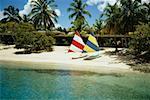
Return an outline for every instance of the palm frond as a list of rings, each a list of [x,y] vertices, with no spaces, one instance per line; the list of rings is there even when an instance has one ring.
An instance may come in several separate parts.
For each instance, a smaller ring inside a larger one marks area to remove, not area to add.
[[[54,27],[54,22],[57,22],[57,17],[58,17],[55,11],[54,12],[54,8],[58,5],[55,5],[54,0],[39,0],[35,1],[32,1],[31,6],[33,6],[33,7],[30,14],[29,14],[31,18],[32,21],[34,22],[35,26],[39,28],[39,26],[44,27],[46,29],[51,26],[52,27]]]
[[[75,12],[69,15],[69,17],[70,19],[76,17],[74,16],[78,13]]]
[[[90,15],[89,11],[85,10],[84,9],[83,14],[90,16],[88,17],[91,17],[91,13]]]

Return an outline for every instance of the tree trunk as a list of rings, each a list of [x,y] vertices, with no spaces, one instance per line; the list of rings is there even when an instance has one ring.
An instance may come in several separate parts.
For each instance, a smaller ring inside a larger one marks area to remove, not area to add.
[[[115,52],[118,52],[118,46],[116,36],[114,37],[115,45]]]

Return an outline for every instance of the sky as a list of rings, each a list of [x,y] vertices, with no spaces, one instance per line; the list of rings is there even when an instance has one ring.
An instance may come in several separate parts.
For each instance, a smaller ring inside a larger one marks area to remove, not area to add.
[[[87,8],[85,9],[87,10],[91,13],[92,17],[90,17],[86,16],[86,18],[88,22],[90,25],[94,24],[96,19],[98,19],[100,15],[103,11],[104,7],[109,3],[112,5],[117,1],[115,0],[83,0],[83,2],[88,4]],[[55,10],[58,16],[59,16],[58,19],[58,23],[55,23],[56,27],[60,27],[59,26],[67,28],[72,26],[71,23],[72,19],[69,19],[68,17],[70,13],[67,12],[67,8],[69,8],[70,3],[74,1],[72,0],[55,0],[56,5],[58,6]],[[14,6],[15,8],[19,8],[20,12],[19,11],[20,15],[24,14],[28,14],[31,10],[31,8],[30,4],[31,0],[0,0],[0,19],[4,18],[3,13],[3,9],[9,6],[10,5]],[[142,0],[142,2],[150,2],[150,0]]]

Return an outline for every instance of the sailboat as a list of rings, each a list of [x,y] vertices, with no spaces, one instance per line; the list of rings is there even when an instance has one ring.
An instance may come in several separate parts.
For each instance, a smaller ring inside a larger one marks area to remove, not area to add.
[[[79,53],[79,57],[77,54],[77,57],[72,57],[72,59],[77,59],[82,58],[87,56],[88,55],[83,55],[82,53],[85,46],[85,44],[82,39],[79,33],[79,32],[76,31],[74,36],[72,42],[68,51],[68,53]]]
[[[97,42],[96,38],[95,38],[93,33],[90,34],[86,43],[85,45],[84,43],[79,33],[79,32],[76,31],[71,44],[69,49],[68,52],[79,52],[80,54],[80,56],[76,57],[72,57],[72,59],[75,59],[84,58],[84,60],[91,60],[96,58],[99,57],[99,51],[98,53],[99,49],[99,46]]]
[[[92,32],[89,36],[87,41],[86,44],[83,49],[83,53],[87,53],[88,55],[89,56],[83,59],[85,60],[90,60],[100,57],[99,52],[100,49],[99,48],[98,42],[97,42],[96,38],[95,38],[93,33]]]

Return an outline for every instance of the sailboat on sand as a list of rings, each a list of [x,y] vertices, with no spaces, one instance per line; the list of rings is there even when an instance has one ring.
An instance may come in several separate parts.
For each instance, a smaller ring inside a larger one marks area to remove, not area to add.
[[[80,32],[75,32],[75,34],[73,38],[72,42],[68,51],[68,53],[72,52],[77,53],[77,52],[80,53],[80,56],[76,57],[72,57],[72,59],[75,59],[84,58],[84,60],[90,60],[100,57],[99,54],[99,46],[97,42],[96,38],[95,38],[93,33],[90,34],[86,43],[85,45],[84,43],[79,33]]]
[[[97,38],[95,38],[93,33],[90,33],[90,34],[87,41],[85,47],[84,45],[83,53],[87,53],[88,55],[89,56],[83,59],[86,60],[90,60],[95,59],[99,57],[100,57],[99,50],[100,50],[99,47],[98,43],[96,39]]]

